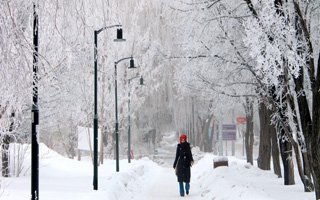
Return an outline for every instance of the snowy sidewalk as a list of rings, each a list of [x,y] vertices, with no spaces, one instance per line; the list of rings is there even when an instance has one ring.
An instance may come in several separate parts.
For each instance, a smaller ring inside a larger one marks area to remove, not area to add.
[[[150,177],[150,182],[145,184],[145,189],[144,187],[143,192],[134,197],[133,200],[151,200],[149,199],[156,200],[175,200],[183,198],[179,196],[179,187],[175,173],[174,169],[168,168],[162,168],[152,177]],[[190,194],[184,197],[192,200],[198,200],[200,196],[196,185],[195,183],[194,185],[191,177],[191,183]]]

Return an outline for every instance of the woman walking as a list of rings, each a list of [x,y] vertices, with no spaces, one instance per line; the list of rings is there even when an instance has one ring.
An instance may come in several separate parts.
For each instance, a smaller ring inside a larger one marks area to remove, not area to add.
[[[187,136],[184,134],[182,134],[179,139],[180,139],[180,143],[177,145],[176,156],[174,162],[173,167],[176,171],[177,178],[179,183],[180,195],[180,196],[184,196],[185,192],[186,192],[187,196],[189,194],[190,186],[191,171],[190,167],[192,166],[194,161],[193,158],[191,150],[190,145],[187,141]]]

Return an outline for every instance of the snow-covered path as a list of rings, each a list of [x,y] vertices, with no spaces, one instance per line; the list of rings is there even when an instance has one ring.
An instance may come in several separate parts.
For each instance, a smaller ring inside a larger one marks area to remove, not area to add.
[[[173,169],[169,168],[161,168],[157,170],[157,174],[155,174],[152,178],[149,183],[150,184],[146,183],[146,186],[142,192],[133,198],[133,200],[151,200],[149,199],[158,200],[175,200],[180,199],[178,183]],[[191,184],[190,193],[187,197],[191,200],[198,200],[200,195],[199,194],[199,190],[196,185],[192,183],[191,179]]]

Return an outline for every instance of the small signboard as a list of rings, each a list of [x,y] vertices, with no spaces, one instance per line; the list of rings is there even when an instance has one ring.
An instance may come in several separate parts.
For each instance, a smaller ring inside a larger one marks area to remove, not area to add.
[[[91,128],[78,126],[78,149],[80,150],[84,150],[88,151],[93,150],[93,129]],[[98,129],[98,151],[100,151],[101,135],[100,129]]]
[[[225,140],[236,140],[236,125],[234,124],[223,124],[222,127],[222,137],[223,135],[222,139]]]

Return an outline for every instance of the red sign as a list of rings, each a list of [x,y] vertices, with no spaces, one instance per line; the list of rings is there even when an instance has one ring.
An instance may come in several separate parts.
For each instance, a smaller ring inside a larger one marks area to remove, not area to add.
[[[236,118],[237,125],[238,124],[245,124],[247,120],[246,121],[246,117],[242,116],[240,116]]]

